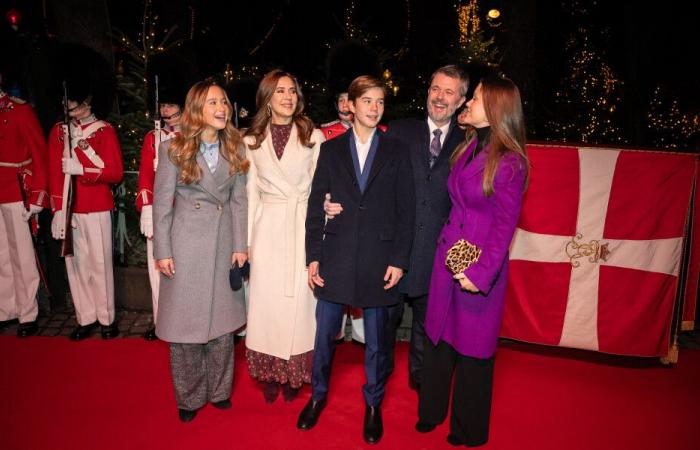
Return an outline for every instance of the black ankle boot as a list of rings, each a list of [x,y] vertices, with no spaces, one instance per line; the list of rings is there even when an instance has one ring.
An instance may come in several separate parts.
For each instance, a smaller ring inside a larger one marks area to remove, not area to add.
[[[266,403],[273,403],[277,398],[279,394],[279,383],[275,382],[265,382],[263,388],[263,393]]]
[[[300,390],[300,388],[292,388],[289,382],[282,385],[282,391],[283,397],[286,402],[290,402],[294,400],[297,396]]]

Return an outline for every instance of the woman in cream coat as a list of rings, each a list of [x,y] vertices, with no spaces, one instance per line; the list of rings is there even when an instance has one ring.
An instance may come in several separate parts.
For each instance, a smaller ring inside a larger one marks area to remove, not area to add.
[[[316,327],[315,318],[316,299],[306,282],[307,272],[305,261],[305,222],[308,196],[323,136],[303,113],[304,101],[298,82],[291,74],[275,69],[264,77],[259,86],[256,96],[258,111],[245,135],[246,155],[251,164],[247,184],[249,208],[248,213],[248,238],[251,269],[250,275],[248,320],[246,340],[248,365],[251,376],[262,382],[265,400],[270,403],[276,399],[281,385],[285,400],[290,401],[295,397],[303,383],[310,383],[312,354]]]

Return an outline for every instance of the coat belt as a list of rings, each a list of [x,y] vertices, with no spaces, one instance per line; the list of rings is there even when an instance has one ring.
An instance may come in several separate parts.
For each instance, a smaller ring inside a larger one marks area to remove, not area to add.
[[[263,194],[261,196],[262,203],[275,204],[286,204],[285,213],[285,232],[284,255],[284,294],[288,297],[294,297],[296,293],[295,289],[298,270],[296,266],[296,235],[297,223],[296,216],[299,204],[306,204],[308,200],[308,194],[299,196],[280,197],[279,195]]]

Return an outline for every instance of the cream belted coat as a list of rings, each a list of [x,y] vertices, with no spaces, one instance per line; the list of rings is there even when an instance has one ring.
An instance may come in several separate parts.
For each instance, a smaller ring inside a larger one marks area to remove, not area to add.
[[[316,300],[307,283],[307,270],[305,262],[305,223],[308,197],[323,137],[319,130],[314,130],[311,141],[314,145],[310,148],[302,146],[298,139],[297,128],[293,126],[281,160],[276,157],[269,128],[266,137],[258,149],[251,150],[249,146],[254,140],[246,136],[246,155],[251,164],[247,179],[248,211],[248,238],[251,268],[249,290],[248,322],[246,334],[246,344],[249,349],[287,360],[292,356],[313,350],[316,326],[315,317]]]

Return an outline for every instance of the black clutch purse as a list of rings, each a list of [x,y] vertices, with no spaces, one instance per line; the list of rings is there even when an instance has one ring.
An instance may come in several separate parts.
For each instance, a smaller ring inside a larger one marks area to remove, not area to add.
[[[233,264],[231,270],[230,268],[229,277],[230,285],[233,291],[237,291],[241,289],[243,285],[243,278],[249,276],[249,264],[246,260],[242,268],[237,264]]]

